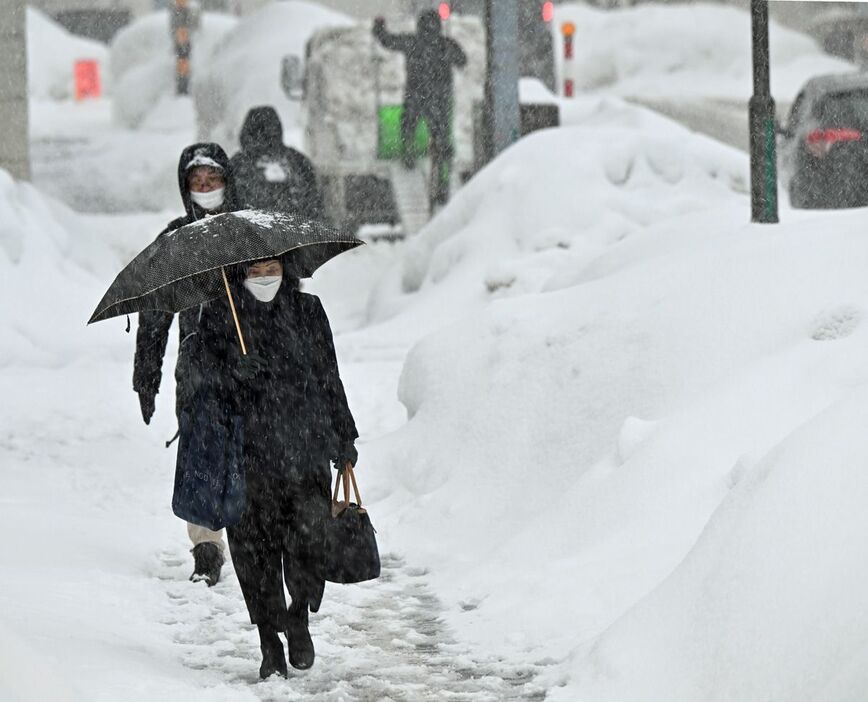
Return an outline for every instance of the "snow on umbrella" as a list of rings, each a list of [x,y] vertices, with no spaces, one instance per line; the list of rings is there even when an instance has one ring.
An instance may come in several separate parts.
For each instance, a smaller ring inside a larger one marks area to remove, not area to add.
[[[319,222],[284,213],[244,210],[211,216],[181,227],[160,237],[135,257],[118,275],[96,308],[87,324],[143,310],[159,310],[175,313],[227,294],[234,316],[235,308],[224,267],[267,258],[280,257],[289,273],[298,278],[310,277],[317,268],[332,258],[363,243],[354,237]],[[236,326],[243,349],[244,343],[236,315]]]

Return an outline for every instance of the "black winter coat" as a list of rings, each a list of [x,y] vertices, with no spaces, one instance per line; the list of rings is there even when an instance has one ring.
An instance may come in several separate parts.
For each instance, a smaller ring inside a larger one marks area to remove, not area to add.
[[[252,108],[246,116],[240,135],[241,150],[232,157],[230,164],[234,176],[240,203],[243,207],[295,213],[310,219],[321,219],[323,215],[323,202],[318,188],[314,169],[309,159],[299,152],[283,144],[283,129],[276,111],[271,106]]]
[[[169,332],[174,314],[159,311],[146,311],[139,313],[133,379],[133,390],[156,396],[161,383],[163,358],[165,354]],[[179,160],[178,171],[179,187],[186,214],[174,220],[159,234],[158,238],[205,216],[205,211],[192,202],[187,185],[187,169],[195,159],[206,163],[209,159],[223,168],[226,185],[224,211],[238,210],[233,178],[227,155],[219,145],[211,143],[198,143],[185,148]],[[199,307],[179,313],[180,345],[176,374],[178,409],[189,395],[189,389],[185,383],[187,372],[187,342],[196,329]]]
[[[422,13],[419,18],[416,33],[398,34],[389,33],[380,25],[375,25],[374,34],[384,48],[405,53],[406,67],[405,101],[424,104],[430,102],[439,103],[448,108],[453,101],[453,67],[464,67],[467,62],[466,54],[456,41],[442,35],[441,24],[438,14],[434,11]]]
[[[204,305],[197,332],[189,355],[192,384],[195,389],[208,385],[207,396],[219,398],[243,419],[245,467],[249,470],[304,482],[309,471],[328,470],[328,460],[356,462],[357,455],[353,444],[358,435],[339,373],[329,321],[318,298],[295,290],[292,279],[286,277],[274,301],[266,303],[258,301],[244,288],[236,274],[231,285],[242,330],[248,350],[264,359],[265,368],[247,381],[238,380],[234,373],[241,359],[241,350],[228,301],[220,298]],[[225,414],[222,408],[215,408],[215,418]],[[327,486],[331,478],[322,476]]]

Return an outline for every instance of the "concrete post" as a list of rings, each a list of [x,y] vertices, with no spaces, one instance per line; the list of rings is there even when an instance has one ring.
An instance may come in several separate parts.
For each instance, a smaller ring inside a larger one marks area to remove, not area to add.
[[[8,171],[15,179],[30,179],[27,80],[26,43],[26,0],[0,0],[0,95],[0,167]]]
[[[518,0],[487,0],[485,22],[487,31],[488,71],[486,86],[486,116],[489,126],[491,157],[495,156],[517,141],[520,135],[519,76],[518,53]]]

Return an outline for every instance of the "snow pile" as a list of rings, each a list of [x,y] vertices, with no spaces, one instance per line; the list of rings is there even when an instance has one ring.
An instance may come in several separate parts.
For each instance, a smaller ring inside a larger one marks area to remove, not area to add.
[[[90,100],[74,104],[67,104],[38,101],[31,104],[31,154],[34,183],[43,191],[81,212],[103,212],[163,211],[162,223],[183,212],[177,179],[178,157],[184,147],[195,141],[191,101],[166,97],[163,110],[151,112],[138,131],[120,127],[112,120],[112,100]]]
[[[104,344],[108,334],[116,334],[124,328],[121,321],[106,324],[104,328],[84,328],[87,319],[115,274],[142,242],[140,237],[130,237],[121,219],[100,221],[76,215],[64,206],[44,196],[29,184],[15,181],[4,171],[0,171],[0,295],[5,302],[0,309],[0,319],[4,332],[0,338],[0,368],[15,365],[61,365]]]
[[[486,168],[455,196],[449,207],[406,246],[401,265],[380,287],[371,302],[371,320],[382,321],[409,305],[409,316],[416,317],[424,309],[427,329],[433,329],[444,318],[452,318],[469,304],[482,305],[493,299],[571,285],[577,274],[610,247],[623,240],[638,236],[656,248],[669,234],[669,221],[683,215],[732,208],[747,190],[747,167],[742,155],[644,110],[628,107],[617,99],[570,100],[570,119],[579,126],[537,133],[520,141],[493,166]]]
[[[96,60],[99,65],[104,91],[108,92],[108,82],[106,72],[108,49],[101,43],[72,35],[61,26],[33,7],[27,7],[27,54],[28,92],[31,98],[58,100],[66,100],[74,97],[74,64],[80,60]]]
[[[299,107],[284,95],[280,81],[282,57],[289,55],[304,57],[306,42],[314,32],[324,27],[341,26],[351,22],[349,18],[314,3],[296,0],[269,4],[243,19],[218,45],[206,65],[201,66],[194,82],[193,91],[201,139],[219,142],[230,153],[238,147],[238,137],[246,113],[252,106],[271,105],[278,111],[286,131],[285,142],[300,147],[300,134],[293,131],[298,125]]]
[[[651,3],[623,9],[601,10],[580,4],[556,5],[555,20],[552,24],[557,47],[561,46],[560,25],[567,20],[575,24],[575,60],[564,69],[561,51],[556,51],[561,71],[575,80],[577,90],[605,90],[632,97],[684,99],[692,97],[747,101],[752,91],[750,14],[740,9],[720,5],[699,3],[664,5]],[[770,32],[772,94],[780,101],[791,102],[806,80],[818,74],[853,71],[853,64],[825,55],[812,38],[772,22]]]
[[[759,464],[737,476],[741,479],[713,516],[693,550],[670,578],[611,628],[578,663],[581,683],[553,695],[553,700],[574,700],[579,689],[584,698],[607,702],[720,700],[860,700],[868,685],[868,650],[865,584],[868,579],[865,503],[868,498],[868,474],[864,469],[868,446],[863,420],[868,407],[864,374],[852,374],[858,362],[854,358],[848,376],[829,379],[858,381],[859,387],[793,431]],[[850,346],[865,351],[864,334]],[[819,362],[830,360],[847,352],[840,350]]]
[[[149,118],[158,123],[166,120],[164,113],[179,109],[175,104],[175,60],[168,11],[163,10],[141,17],[120,31],[112,41],[110,58],[111,72],[114,85],[114,117],[116,122],[129,128],[139,128]],[[192,50],[191,73],[194,82],[209,63],[214,49],[238,21],[231,16],[214,13],[202,13],[199,26],[191,35]]]
[[[308,154],[317,162],[339,163],[343,161],[370,162],[378,151],[377,110],[379,105],[400,105],[403,101],[405,78],[403,54],[383,49],[372,35],[370,22],[358,25],[319,32],[312,41],[308,70],[305,147]],[[454,129],[456,156],[459,163],[470,164],[473,158],[473,106],[482,100],[485,75],[485,39],[483,26],[479,18],[455,16],[448,24],[449,35],[461,45],[468,57],[467,67],[454,71],[455,87]],[[388,29],[392,32],[415,32],[414,22],[390,23]]]
[[[431,569],[431,580],[449,608],[449,622],[470,639],[538,662],[571,655],[566,679],[556,665],[549,683],[563,686],[556,699],[687,701],[702,699],[857,699],[864,686],[865,568],[860,564],[868,446],[858,428],[868,397],[852,390],[867,383],[868,244],[859,212],[807,215],[785,212],[781,227],[750,226],[748,200],[732,182],[747,167],[743,156],[614,103],[602,102],[581,127],[542,134],[519,144],[492,165],[421,236],[419,244],[377,296],[375,310],[394,314],[389,323],[368,329],[369,338],[440,328],[413,348],[402,373],[400,392],[410,423],[393,435],[363,448],[359,475],[368,475],[383,543]],[[404,294],[389,300],[395,281],[404,279]]]

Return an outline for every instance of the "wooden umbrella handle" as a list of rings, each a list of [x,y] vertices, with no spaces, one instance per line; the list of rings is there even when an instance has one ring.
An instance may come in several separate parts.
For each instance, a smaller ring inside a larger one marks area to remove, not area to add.
[[[225,269],[225,267],[221,267],[221,271],[233,318],[240,343],[243,355],[247,355],[247,351],[246,346],[240,326],[240,324],[233,297],[231,291]]]

